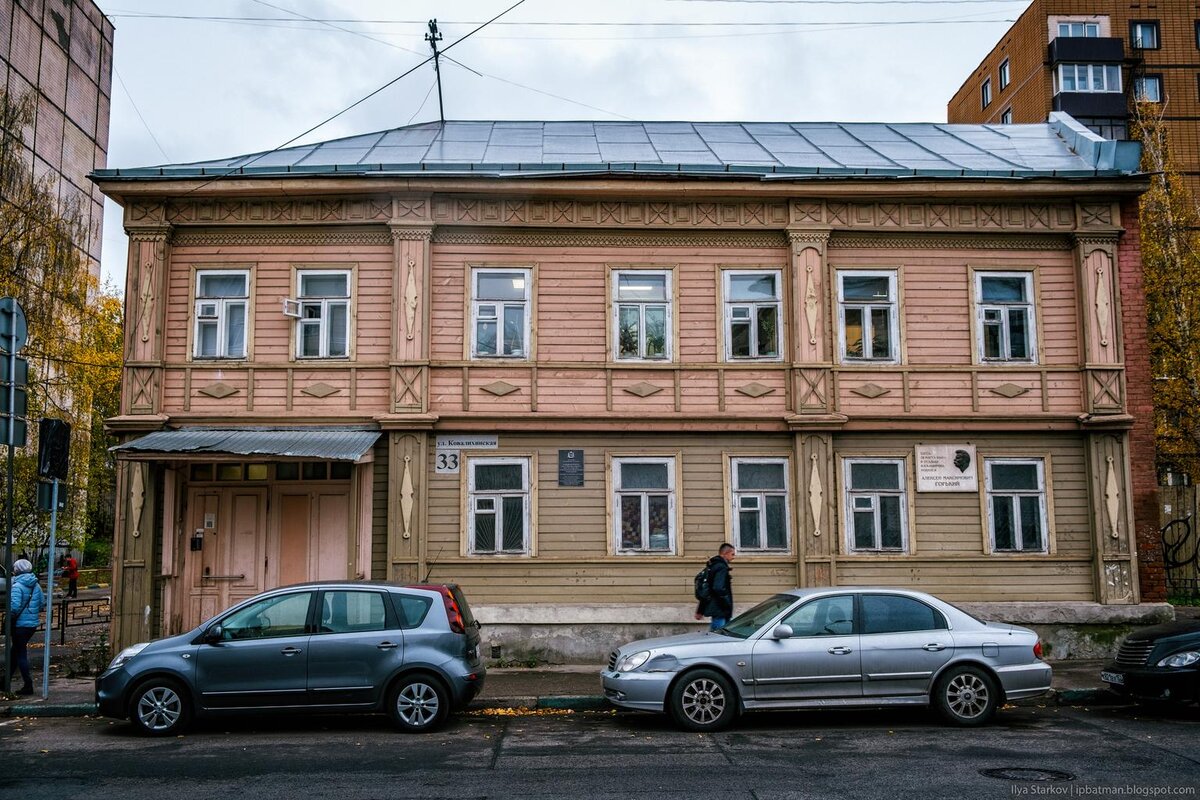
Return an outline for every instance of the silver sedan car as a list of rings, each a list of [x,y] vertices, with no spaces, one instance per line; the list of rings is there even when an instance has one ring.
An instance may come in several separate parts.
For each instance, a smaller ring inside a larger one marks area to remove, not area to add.
[[[631,642],[613,652],[601,676],[606,697],[619,708],[669,713],[683,729],[710,732],[728,726],[743,710],[934,705],[950,723],[965,726],[984,725],[1004,701],[1038,696],[1050,690],[1051,667],[1041,660],[1041,646],[1035,631],[1007,624],[984,622],[929,594],[893,588],[822,588],[794,590],[774,595],[733,619],[722,630]]]

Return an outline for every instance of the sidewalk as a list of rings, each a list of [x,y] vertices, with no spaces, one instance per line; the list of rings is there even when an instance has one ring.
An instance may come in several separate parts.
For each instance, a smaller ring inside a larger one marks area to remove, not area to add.
[[[489,668],[483,693],[471,703],[470,710],[527,708],[540,709],[602,710],[610,707],[600,691],[599,665],[568,665],[533,669],[519,668]],[[92,679],[52,677],[48,699],[41,699],[40,671],[35,671],[35,685],[39,694],[8,701],[0,700],[0,716],[83,716],[95,713]],[[1098,677],[1103,661],[1080,660],[1051,662],[1054,671],[1051,695],[1020,703],[1072,705],[1120,702],[1117,696],[1109,692]]]

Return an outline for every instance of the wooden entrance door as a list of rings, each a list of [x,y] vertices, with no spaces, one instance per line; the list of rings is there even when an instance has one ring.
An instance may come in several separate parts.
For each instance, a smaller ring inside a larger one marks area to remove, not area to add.
[[[344,580],[352,574],[350,559],[351,545],[350,495],[348,487],[314,487],[293,486],[276,490],[272,502],[278,512],[273,515],[272,525],[278,525],[276,540],[278,557],[277,584],[281,586],[312,580]]]
[[[266,521],[266,490],[259,488],[197,488],[188,491],[188,541],[199,531],[203,534],[201,550],[190,550],[190,541],[184,545],[186,549],[185,568],[189,597],[183,622],[186,629],[210,618],[231,605],[261,592],[265,587],[267,526]]]

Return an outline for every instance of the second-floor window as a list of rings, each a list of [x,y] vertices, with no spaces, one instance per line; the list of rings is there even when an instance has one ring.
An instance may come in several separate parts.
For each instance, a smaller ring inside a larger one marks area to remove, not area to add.
[[[529,352],[530,312],[530,269],[475,269],[472,274],[472,356],[476,358],[528,358]]]
[[[842,357],[843,362],[865,362],[894,363],[898,361],[898,337],[896,287],[896,274],[892,272],[869,272],[846,271],[838,273],[838,292]]]
[[[296,354],[298,358],[343,358],[349,356],[350,301],[350,272],[343,271],[303,270],[297,273],[298,300],[287,302],[285,312],[297,317],[297,339]]]
[[[1143,76],[1135,79],[1134,84],[1134,93],[1136,100],[1141,101],[1158,103],[1163,101],[1162,77],[1158,76]]]
[[[1011,79],[1010,76],[1010,63],[1009,59],[1005,59],[999,66],[998,75],[998,87],[1002,92],[1009,84]]]
[[[672,327],[671,276],[669,271],[629,270],[615,272],[613,276],[614,352],[617,360],[669,361],[672,357],[671,331]]]
[[[737,270],[728,270],[724,274],[725,294],[726,358],[731,359],[753,359],[776,360],[780,357],[781,277],[780,272],[748,272]]]
[[[981,107],[986,108],[992,102],[992,89],[991,78],[986,78],[981,85]]]
[[[1130,22],[1130,43],[1131,49],[1159,49],[1159,25],[1158,21],[1136,20]]]
[[[1032,275],[1025,273],[976,273],[976,297],[979,328],[979,347],[981,360],[988,362],[1031,362],[1036,360]]]
[[[1120,69],[1119,65],[1085,64],[1061,64],[1055,72],[1056,92],[1109,93],[1122,91]]]
[[[249,272],[245,271],[197,271],[196,280],[194,358],[224,358],[237,359],[246,357],[246,340]]]

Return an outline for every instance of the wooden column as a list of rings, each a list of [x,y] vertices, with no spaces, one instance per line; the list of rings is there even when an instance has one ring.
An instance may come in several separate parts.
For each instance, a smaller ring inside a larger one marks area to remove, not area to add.
[[[160,494],[160,471],[147,462],[120,461],[117,472],[116,495],[118,499],[114,539],[113,586],[120,599],[113,602],[112,643],[115,651],[140,641],[148,641],[160,632],[154,612],[154,564],[158,543],[154,526]]]
[[[1134,528],[1131,492],[1128,434],[1124,432],[1088,433],[1086,441],[1090,493],[1092,497],[1091,518],[1095,547],[1095,575],[1098,601],[1105,604],[1134,604],[1140,602],[1137,582],[1137,557],[1133,534]]]
[[[798,578],[800,586],[831,586],[837,584],[836,567],[839,530],[837,522],[836,497],[837,488],[833,440],[833,434],[828,432],[796,432],[794,453],[796,467],[793,479],[795,485],[798,553]]]
[[[790,281],[791,291],[787,304],[790,330],[793,391],[793,414],[827,414],[833,409],[831,364],[833,348],[830,342],[832,327],[829,303],[829,278],[826,254],[830,236],[829,229],[807,229],[788,228],[792,252]]]

